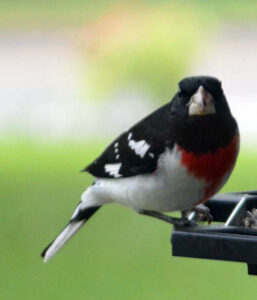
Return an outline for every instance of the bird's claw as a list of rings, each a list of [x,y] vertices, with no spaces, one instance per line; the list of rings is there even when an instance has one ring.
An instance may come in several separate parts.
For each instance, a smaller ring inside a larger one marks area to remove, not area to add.
[[[197,220],[202,221],[207,221],[209,225],[213,221],[213,217],[210,212],[210,209],[206,206],[202,204],[199,204],[195,206],[193,210],[198,214],[197,219]]]

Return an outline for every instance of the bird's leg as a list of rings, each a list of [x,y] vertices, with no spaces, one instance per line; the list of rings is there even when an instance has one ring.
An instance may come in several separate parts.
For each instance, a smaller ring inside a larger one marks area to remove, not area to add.
[[[199,220],[199,216],[201,221],[205,221],[205,219],[208,223],[209,224],[213,221],[213,217],[210,212],[210,209],[204,205],[203,204],[199,204],[195,206],[193,210],[198,214],[199,214],[198,218]]]
[[[139,213],[145,215],[157,218],[173,225],[178,226],[190,226],[195,225],[197,224],[193,221],[189,220],[185,217],[180,218],[176,218],[154,211],[140,210]]]

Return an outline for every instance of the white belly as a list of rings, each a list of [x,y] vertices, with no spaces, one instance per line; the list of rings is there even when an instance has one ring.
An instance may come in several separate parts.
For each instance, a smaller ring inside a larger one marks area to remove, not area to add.
[[[204,195],[204,190],[206,186],[206,182],[195,178],[188,173],[185,167],[182,166],[180,162],[181,154],[176,148],[173,151],[167,150],[160,158],[158,162],[158,169],[154,174],[140,175],[128,178],[110,179],[98,179],[95,185],[91,187],[91,192],[94,193],[94,199],[96,197],[99,204],[103,204],[109,202],[116,202],[129,207],[135,210],[153,210],[161,212],[169,211],[184,210],[193,208],[196,204],[200,202]],[[86,196],[87,192],[84,195]]]

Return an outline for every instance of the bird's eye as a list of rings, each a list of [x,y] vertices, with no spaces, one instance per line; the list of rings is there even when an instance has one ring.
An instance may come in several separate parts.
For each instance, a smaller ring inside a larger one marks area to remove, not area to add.
[[[178,96],[181,97],[182,96],[182,92],[181,89],[178,89]]]

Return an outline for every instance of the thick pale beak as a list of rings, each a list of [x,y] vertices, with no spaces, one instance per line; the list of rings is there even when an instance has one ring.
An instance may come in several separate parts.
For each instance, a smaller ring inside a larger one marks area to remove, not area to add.
[[[207,91],[206,91],[202,85],[198,88],[198,89],[196,93],[191,97],[189,104],[189,115],[202,115],[215,114],[216,112],[213,96]]]

